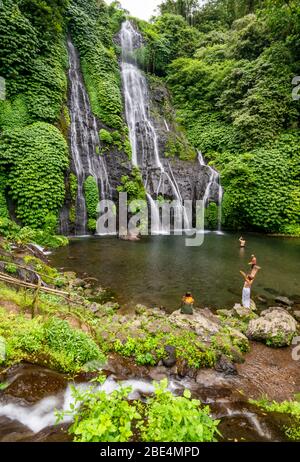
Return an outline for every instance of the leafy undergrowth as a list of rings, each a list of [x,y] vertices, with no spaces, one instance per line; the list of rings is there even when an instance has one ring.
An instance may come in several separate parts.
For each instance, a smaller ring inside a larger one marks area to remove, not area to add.
[[[34,229],[28,226],[21,227],[7,217],[1,217],[0,213],[0,236],[19,245],[26,245],[32,243],[40,245],[46,248],[57,248],[68,245],[69,240],[64,236],[55,235],[56,218],[51,215],[49,215],[47,219],[50,225],[45,224],[42,229]]]
[[[240,359],[243,353],[248,350],[248,343],[233,336],[225,326],[206,343],[194,332],[171,323],[166,315],[150,310],[145,315],[123,316],[114,313],[107,305],[98,305],[99,310],[96,317],[89,308],[90,302],[81,297],[81,303],[85,303],[86,307],[67,304],[60,296],[40,293],[36,313],[37,317],[31,320],[33,297],[32,292],[23,290],[17,291],[8,287],[4,284],[0,284],[0,328],[0,333],[7,341],[7,352],[5,366],[24,360],[43,365],[68,373],[78,372],[87,363],[94,360],[102,360],[104,356],[113,353],[134,361],[137,366],[155,366],[163,359],[168,358],[168,347],[173,347],[178,370],[195,369],[214,367],[220,354],[224,354],[231,360]],[[53,337],[61,347],[57,347],[50,341]],[[71,343],[66,342],[69,337],[73,339]],[[58,272],[59,282],[63,276]],[[34,259],[35,264],[40,260]],[[87,346],[81,347],[81,343]]]
[[[264,398],[260,400],[250,400],[250,403],[255,405],[264,410],[268,412],[274,412],[289,415],[295,419],[295,424],[290,427],[284,427],[285,433],[290,440],[296,441],[300,441],[300,395],[296,395],[296,398],[298,398],[298,401],[284,401],[280,403],[274,401],[270,402],[268,399]]]
[[[13,364],[25,361],[46,366],[62,372],[71,373],[79,372],[87,362],[96,361],[104,363],[106,359],[104,355],[90,336],[80,330],[71,328],[68,322],[54,317],[44,320],[41,316],[30,320],[22,314],[8,314],[5,309],[0,308],[0,336],[4,339],[5,345],[5,354],[2,360],[2,365],[9,366]]]
[[[211,442],[216,441],[216,437],[219,433],[217,428],[220,421],[211,419],[209,406],[203,407],[198,400],[191,399],[190,391],[186,390],[183,397],[175,397],[167,389],[168,381],[164,380],[159,384],[155,384],[154,396],[148,399],[146,403],[138,401],[129,401],[130,388],[121,388],[109,394],[102,390],[98,391],[93,387],[84,391],[73,388],[72,393],[75,402],[71,406],[71,410],[57,413],[59,423],[67,415],[73,417],[74,421],[68,432],[73,435],[76,442],[128,442],[132,441],[171,442]],[[100,382],[105,379],[99,378]]]
[[[102,322],[94,324],[97,341],[103,351],[116,353],[124,357],[133,358],[137,365],[157,365],[159,361],[167,357],[166,347],[172,347],[176,350],[177,366],[195,369],[214,367],[220,354],[224,354],[231,360],[241,360],[243,354],[249,350],[249,342],[244,336],[240,337],[238,331],[233,332],[224,325],[217,334],[210,334],[206,340],[187,328],[179,327],[168,320],[168,315],[148,309],[146,315],[120,317],[113,315],[100,318]]]
[[[146,335],[145,338],[133,338],[129,336],[123,344],[118,338],[107,347],[125,357],[133,357],[138,365],[156,365],[162,359],[166,357],[165,346],[170,345],[176,348],[177,356],[178,360],[185,360],[190,368],[213,367],[216,361],[216,353],[212,350],[206,349],[202,343],[198,340],[196,335],[191,332],[186,332],[182,331],[181,335],[172,333],[166,334],[159,333]]]

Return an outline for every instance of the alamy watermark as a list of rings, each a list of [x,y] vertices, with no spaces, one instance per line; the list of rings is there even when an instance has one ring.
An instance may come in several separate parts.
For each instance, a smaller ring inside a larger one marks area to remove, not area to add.
[[[0,101],[6,99],[6,83],[4,78],[2,77],[0,77]]]
[[[0,336],[0,364],[5,361],[6,355],[6,343],[4,338]]]
[[[295,336],[292,342],[292,345],[294,345],[294,347],[292,351],[292,359],[295,361],[300,361],[300,336],[297,336],[296,338]]]
[[[292,81],[292,85],[294,85],[294,87],[292,93],[292,98],[294,101],[298,101],[300,98],[300,76],[295,76]]]
[[[140,235],[144,236],[161,234],[168,235],[186,235],[185,246],[201,246],[204,241],[204,227],[205,205],[202,200],[197,201],[187,200],[183,202],[175,200],[171,201],[152,200],[149,202],[146,200],[135,200],[128,203],[127,193],[120,193],[118,204],[111,200],[103,200],[99,202],[97,210],[99,216],[97,222],[97,235],[114,235],[118,232],[121,237],[133,236]]]

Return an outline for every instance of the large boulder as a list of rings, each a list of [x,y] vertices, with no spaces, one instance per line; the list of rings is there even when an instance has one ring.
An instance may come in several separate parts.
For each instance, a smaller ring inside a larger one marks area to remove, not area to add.
[[[248,321],[257,317],[257,316],[254,311],[256,307],[254,303],[253,308],[248,308],[244,307],[240,304],[235,304],[233,308],[234,309],[229,310],[223,309],[217,311],[217,315],[227,318],[237,318],[244,321]]]
[[[289,346],[297,330],[297,323],[293,317],[286,312],[283,308],[277,307],[273,307],[263,311],[258,319],[254,319],[249,322],[248,329],[246,334],[249,339],[265,342],[267,345],[277,347]]]
[[[211,336],[217,334],[221,328],[221,324],[219,318],[207,310],[196,311],[195,309],[193,315],[183,314],[179,310],[172,313],[169,317],[169,321],[174,325],[180,328],[192,330],[193,331],[204,340],[209,340]]]

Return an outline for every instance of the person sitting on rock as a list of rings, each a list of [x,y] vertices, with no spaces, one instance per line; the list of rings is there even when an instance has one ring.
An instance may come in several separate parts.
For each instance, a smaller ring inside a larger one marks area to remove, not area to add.
[[[182,298],[182,302],[181,313],[184,314],[188,314],[192,315],[193,313],[194,305],[195,301],[191,293],[192,292],[187,292],[185,296]]]

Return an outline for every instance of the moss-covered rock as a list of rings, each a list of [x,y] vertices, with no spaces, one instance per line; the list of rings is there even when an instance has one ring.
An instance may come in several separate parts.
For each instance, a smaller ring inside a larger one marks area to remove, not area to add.
[[[260,317],[249,322],[247,333],[247,338],[265,342],[268,346],[277,347],[281,347],[290,345],[294,336],[296,335],[297,329],[297,323],[294,318],[283,309],[278,307],[274,307],[262,312]]]

